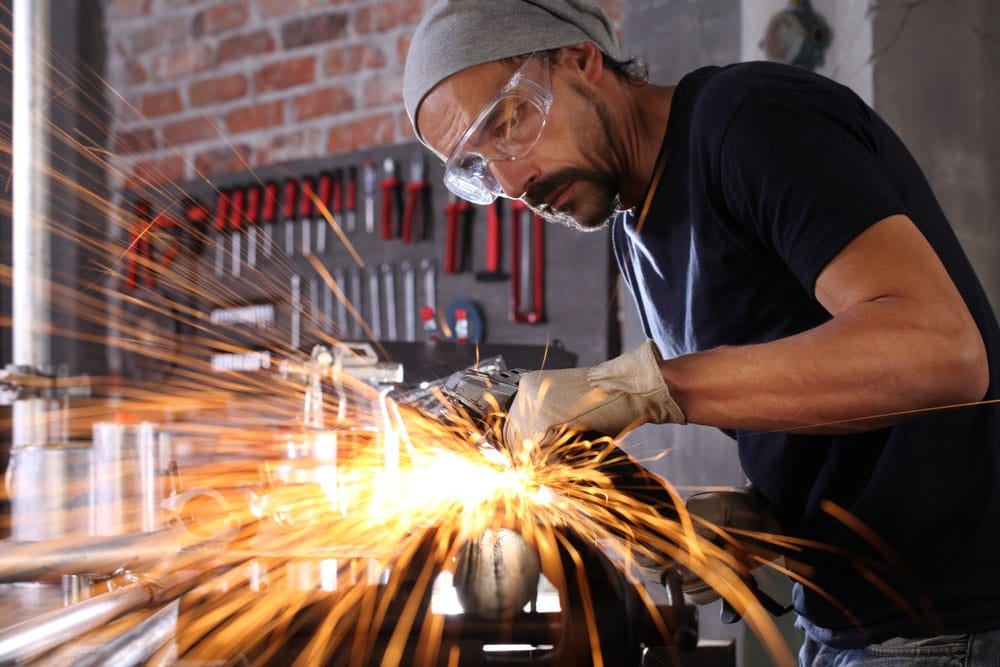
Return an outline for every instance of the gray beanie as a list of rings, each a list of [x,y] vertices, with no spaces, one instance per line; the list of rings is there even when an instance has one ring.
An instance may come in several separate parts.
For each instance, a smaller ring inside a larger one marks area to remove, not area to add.
[[[403,95],[406,111],[418,137],[422,138],[415,122],[417,111],[425,96],[439,83],[448,77],[472,66],[534,52],[557,48],[587,41],[594,42],[604,54],[616,59],[620,57],[618,40],[613,24],[595,0],[438,0],[419,23],[411,40],[403,77]]]

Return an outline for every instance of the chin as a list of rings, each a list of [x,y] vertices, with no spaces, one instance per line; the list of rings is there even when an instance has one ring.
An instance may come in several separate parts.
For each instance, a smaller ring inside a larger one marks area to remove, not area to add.
[[[566,211],[557,211],[549,210],[542,214],[547,221],[554,222],[584,232],[592,232],[602,230],[609,226],[615,216],[616,208],[613,203],[607,206],[585,207],[573,207]]]

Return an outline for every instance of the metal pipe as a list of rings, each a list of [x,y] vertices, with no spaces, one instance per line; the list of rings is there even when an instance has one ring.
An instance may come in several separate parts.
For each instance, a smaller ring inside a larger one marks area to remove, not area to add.
[[[38,542],[0,541],[0,583],[52,580],[57,580],[64,574],[106,574],[125,567],[134,571],[145,569],[178,555],[182,550],[196,541],[184,530],[169,530],[155,533],[117,536],[103,539],[60,538]]]
[[[39,372],[51,366],[51,346],[49,332],[51,309],[49,284],[50,266],[50,237],[46,228],[48,217],[48,182],[47,165],[50,152],[46,124],[49,113],[50,96],[46,60],[50,30],[50,0],[13,0],[13,23],[12,169],[13,175],[12,246],[12,333],[13,363]],[[45,444],[48,439],[47,421],[44,417],[50,399],[30,398],[14,402],[12,447]]]
[[[0,664],[18,663],[29,661],[58,646],[107,623],[125,613],[146,607],[154,600],[154,589],[149,585],[133,583],[69,607],[57,609],[37,617],[21,622],[0,632]]]
[[[68,607],[57,609],[9,627],[0,632],[0,664],[21,663],[30,661],[55,648],[103,625],[124,614],[178,598],[194,585],[202,575],[198,570],[187,570],[128,584],[116,589]]]
[[[143,664],[155,653],[176,637],[180,600],[177,599],[149,614],[112,638],[85,638],[65,645],[54,655],[46,656],[46,663],[71,665],[75,667],[129,667]]]

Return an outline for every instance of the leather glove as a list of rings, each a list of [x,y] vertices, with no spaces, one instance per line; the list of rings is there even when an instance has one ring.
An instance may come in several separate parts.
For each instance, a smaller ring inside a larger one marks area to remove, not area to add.
[[[638,348],[591,368],[565,369],[527,373],[520,380],[517,393],[504,425],[504,440],[508,447],[518,447],[525,438],[539,443],[565,428],[580,431],[595,431],[605,435],[617,436],[628,428],[645,422],[686,424],[685,416],[671,396],[658,367],[660,358],[652,341],[648,340]]]
[[[763,540],[744,535],[742,531],[760,533],[764,535],[781,535],[780,525],[770,506],[764,498],[752,488],[744,490],[706,492],[692,495],[684,503],[694,522],[695,530],[701,538],[719,545],[735,555],[746,565],[747,573],[761,566],[754,556],[773,561],[780,558],[781,554],[777,547]],[[681,577],[681,587],[686,603],[698,605],[707,604],[719,599],[720,595],[693,572],[666,559],[659,561],[648,556],[636,554],[636,561],[645,578],[658,583],[663,582],[668,569],[675,571]],[[735,545],[724,539],[717,527],[723,534],[736,529],[742,533],[728,535]]]

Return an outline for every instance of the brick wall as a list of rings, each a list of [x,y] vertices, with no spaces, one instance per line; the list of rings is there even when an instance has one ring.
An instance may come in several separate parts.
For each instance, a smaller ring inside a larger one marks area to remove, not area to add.
[[[414,137],[400,100],[402,66],[412,29],[433,0],[104,0],[108,52],[107,79],[118,95],[113,99],[112,152],[123,182],[114,185],[189,180],[273,164],[407,141]],[[603,0],[604,5],[617,20],[623,0]]]

